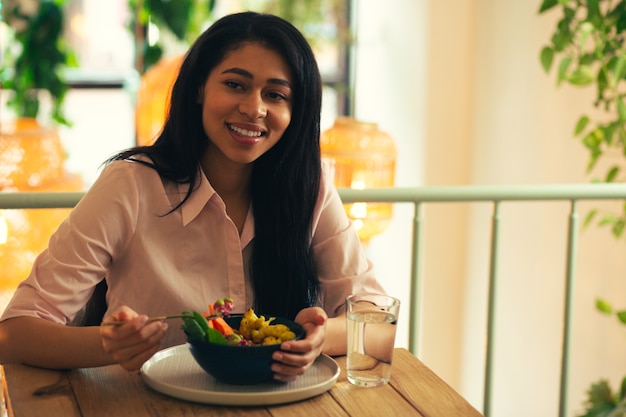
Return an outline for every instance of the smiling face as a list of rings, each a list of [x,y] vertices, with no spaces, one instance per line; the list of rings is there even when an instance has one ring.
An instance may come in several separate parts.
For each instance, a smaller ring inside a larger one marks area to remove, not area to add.
[[[250,164],[274,146],[281,138],[291,120],[293,95],[291,74],[288,65],[278,53],[257,43],[247,43],[225,55],[223,61],[210,72],[201,94],[203,128],[210,141],[205,157],[213,164],[218,161],[239,164]]]

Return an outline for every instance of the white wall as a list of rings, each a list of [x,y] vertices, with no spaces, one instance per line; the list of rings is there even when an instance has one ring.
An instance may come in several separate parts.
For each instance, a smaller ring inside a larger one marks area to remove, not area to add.
[[[407,94],[412,91],[422,92],[425,87],[425,27],[419,20],[425,21],[425,1],[395,1],[388,2],[389,7],[381,7],[379,2],[372,0],[355,1],[355,16],[357,20],[355,106],[355,117],[360,120],[378,123],[380,129],[387,132],[395,139],[398,150],[396,186],[415,186],[423,183],[423,162],[420,157],[424,144],[425,95],[421,93]],[[402,303],[400,325],[396,345],[408,347],[407,324],[411,246],[410,234],[405,233],[412,225],[412,206],[395,205],[394,218],[388,230],[371,241],[367,249],[370,257],[376,266],[378,277],[389,293],[399,297]],[[407,38],[412,40],[410,47],[405,48]]]
[[[539,64],[539,50],[549,40],[558,15],[538,16],[539,0],[388,0],[383,7],[375,0],[357,0],[360,19],[359,58],[357,70],[356,117],[376,122],[395,137],[400,147],[397,185],[520,184],[585,183],[586,150],[570,135],[578,115],[590,110],[593,92],[565,86],[556,89],[554,74],[546,75]],[[547,203],[537,206],[527,203],[503,206],[502,250],[496,334],[493,416],[553,416],[557,414],[565,264],[566,204]],[[424,271],[425,296],[421,359],[481,410],[484,361],[489,209],[483,205],[454,207],[442,204],[428,210]],[[625,287],[623,241],[618,242],[605,230],[592,228],[580,234],[577,262],[568,416],[579,412],[589,383],[607,377],[616,388],[626,370],[623,352],[625,329],[614,320],[596,313],[593,299],[605,296],[621,307]],[[389,231],[373,239],[368,250],[388,291],[406,296],[408,271],[405,267],[411,213],[398,212]],[[581,216],[597,204],[584,203]],[[402,335],[398,345],[406,343]]]

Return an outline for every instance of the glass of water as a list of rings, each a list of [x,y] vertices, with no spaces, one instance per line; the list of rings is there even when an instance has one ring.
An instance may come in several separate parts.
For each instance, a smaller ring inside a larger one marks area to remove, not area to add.
[[[347,329],[347,377],[352,384],[367,387],[379,386],[387,383],[391,376],[391,368],[400,303],[399,299],[383,294],[367,293],[349,295],[346,299]]]

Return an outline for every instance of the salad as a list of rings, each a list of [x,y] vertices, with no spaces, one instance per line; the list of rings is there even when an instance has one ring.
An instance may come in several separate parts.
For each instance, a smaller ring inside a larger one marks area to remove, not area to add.
[[[258,316],[251,307],[244,313],[238,329],[231,327],[223,317],[229,317],[234,308],[233,298],[227,297],[208,305],[208,312],[189,311],[183,312],[182,318],[183,322],[182,328],[189,338],[196,340],[219,344],[241,346],[268,345],[278,344],[295,338],[295,333],[284,324],[272,324],[274,317],[267,319],[263,315]]]

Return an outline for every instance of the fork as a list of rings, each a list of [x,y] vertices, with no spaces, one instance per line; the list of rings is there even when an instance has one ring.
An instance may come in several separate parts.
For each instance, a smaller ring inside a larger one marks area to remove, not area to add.
[[[181,314],[177,315],[165,315],[149,317],[147,322],[160,321],[171,319],[180,318],[193,318],[193,315],[189,314]],[[126,323],[126,321],[107,321],[100,324],[106,326],[117,326],[122,325]],[[222,314],[215,314],[205,317],[207,321],[210,320],[222,317]]]

